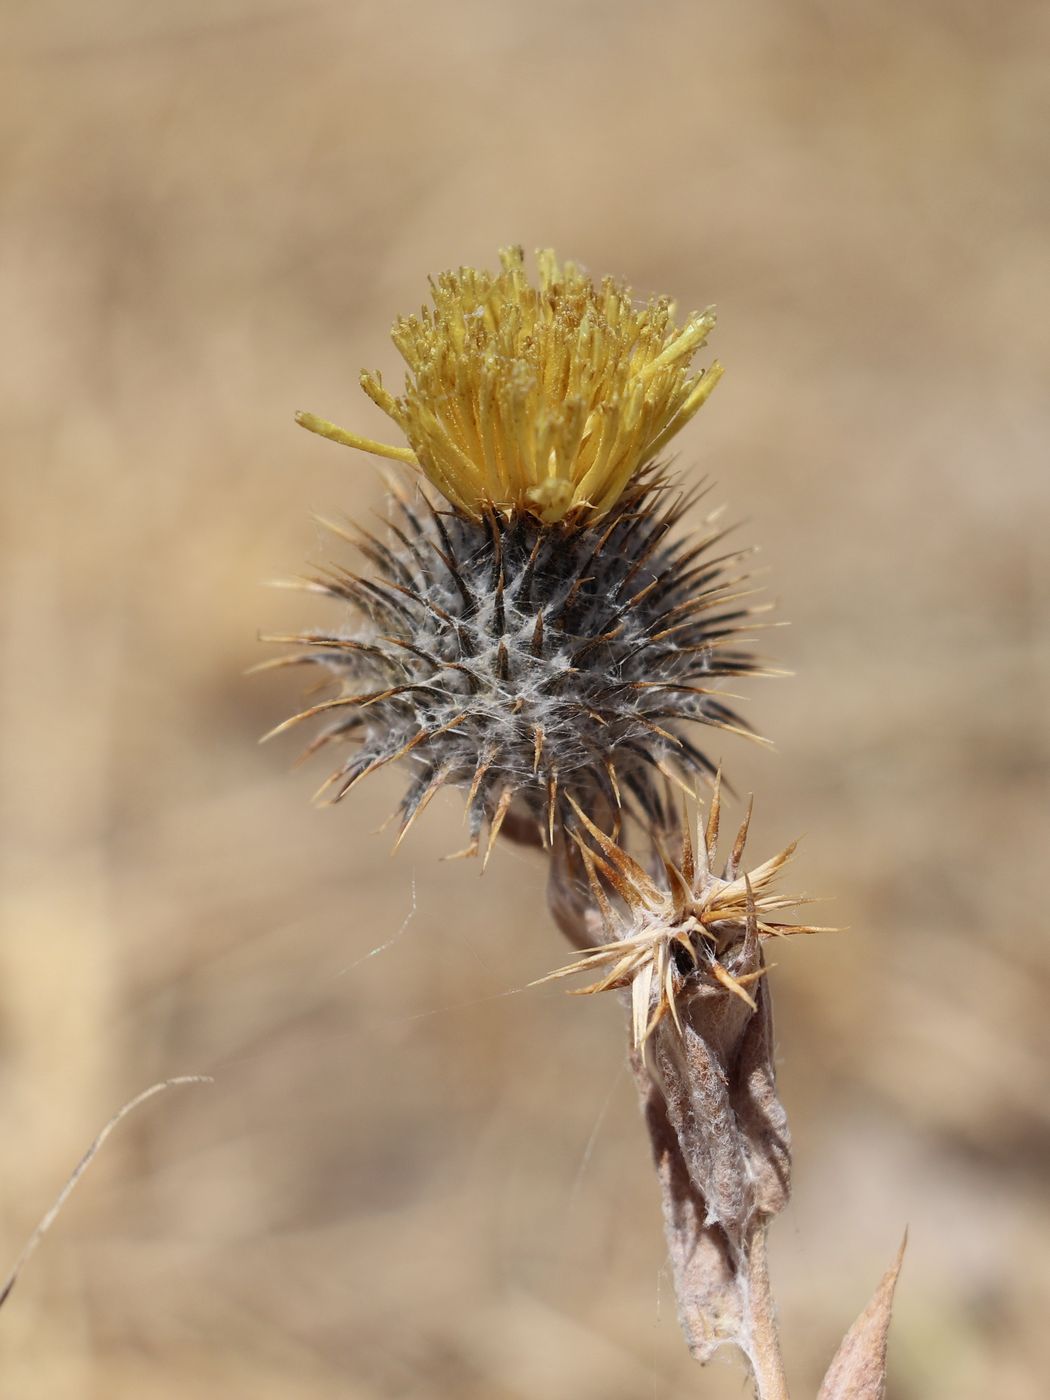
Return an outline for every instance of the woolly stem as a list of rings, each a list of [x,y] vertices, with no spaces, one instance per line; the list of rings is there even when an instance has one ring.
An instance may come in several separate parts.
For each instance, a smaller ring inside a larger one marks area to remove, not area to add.
[[[755,1380],[757,1400],[789,1400],[786,1378],[783,1365],[767,1263],[765,1222],[759,1222],[748,1243],[747,1257],[746,1296],[747,1354]]]

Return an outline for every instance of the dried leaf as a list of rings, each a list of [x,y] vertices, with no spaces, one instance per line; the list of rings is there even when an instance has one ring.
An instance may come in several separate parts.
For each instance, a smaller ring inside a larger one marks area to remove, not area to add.
[[[669,1119],[665,1099],[643,1064],[640,1051],[634,1050],[631,1055],[662,1195],[669,1257],[673,1278],[679,1322],[688,1348],[696,1361],[709,1362],[721,1346],[740,1342],[746,1333],[735,1259],[723,1228],[708,1220],[707,1201],[690,1176],[679,1138]]]
[[[766,1225],[785,1205],[790,1188],[790,1150],[785,1113],[775,1091],[770,991],[764,978],[753,980],[757,1011],[718,985],[695,984],[680,1002],[682,1030],[664,1020],[632,1057],[661,1188],[666,1235],[681,1328],[693,1357],[708,1361],[719,1347],[732,1342],[747,1354],[757,1377],[773,1373],[768,1358],[777,1352],[772,1309],[764,1319],[756,1315],[749,1268],[756,1239],[760,1244]],[[762,971],[762,951],[756,938],[740,951],[737,975],[753,975]],[[777,1396],[779,1390],[760,1388],[760,1395]]]
[[[894,1263],[884,1276],[871,1300],[846,1335],[824,1378],[817,1400],[882,1400],[885,1392],[887,1339],[895,1288],[903,1260],[907,1239],[905,1234]]]

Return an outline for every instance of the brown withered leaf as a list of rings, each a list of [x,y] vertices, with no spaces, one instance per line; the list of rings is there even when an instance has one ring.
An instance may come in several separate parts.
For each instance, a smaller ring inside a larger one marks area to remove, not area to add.
[[[709,1361],[720,1346],[737,1342],[745,1330],[734,1253],[722,1227],[708,1220],[707,1201],[691,1179],[678,1135],[669,1121],[665,1099],[647,1072],[636,1049],[631,1055],[663,1200],[669,1258],[673,1276],[679,1322],[691,1354],[701,1362]]]
[[[885,1393],[887,1340],[896,1283],[902,1264],[907,1241],[906,1232],[894,1262],[881,1281],[870,1302],[847,1333],[824,1378],[817,1400],[882,1400]]]
[[[708,1361],[720,1346],[733,1342],[751,1357],[754,1337],[747,1279],[749,1254],[755,1237],[786,1202],[790,1180],[790,1149],[785,1115],[775,1092],[769,990],[764,980],[755,983],[757,1011],[723,989],[698,986],[682,1006],[682,1031],[669,1020],[662,1021],[642,1047],[632,1049],[632,1059],[661,1189],[666,1235],[681,1328],[693,1357]],[[750,971],[762,965],[757,939],[747,948]]]
[[[771,1219],[786,1204],[790,1179],[790,1148],[786,1117],[775,1091],[770,990],[764,979],[755,983],[756,1011],[721,988],[697,985],[680,1007],[682,1031],[667,1019],[659,1024],[645,1047],[644,1070],[661,1093],[669,1123],[675,1132],[690,1179],[705,1201],[707,1219],[723,1228],[735,1253],[742,1250],[756,1216]],[[756,938],[740,951],[733,971],[754,972],[762,967],[762,954]]]

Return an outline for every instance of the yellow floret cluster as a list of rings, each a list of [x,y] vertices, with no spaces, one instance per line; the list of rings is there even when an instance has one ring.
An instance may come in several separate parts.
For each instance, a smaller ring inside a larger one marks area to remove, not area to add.
[[[566,520],[590,523],[610,511],[642,467],[653,460],[703,405],[722,373],[719,363],[693,373],[690,364],[716,322],[712,310],[691,315],[681,327],[675,324],[673,303],[663,297],[635,306],[628,287],[607,277],[597,286],[572,262],[560,265],[550,249],[537,253],[539,286],[528,282],[522,248],[502,249],[498,274],[463,267],[431,281],[433,307],[396,321],[391,336],[409,367],[403,396],[391,396],[378,373],[363,373],[362,388],[399,426],[410,446],[396,447],[363,438],[307,413],[298,416],[302,425],[348,445],[416,465],[459,512],[476,519],[492,508],[505,513],[527,512],[549,523]]]

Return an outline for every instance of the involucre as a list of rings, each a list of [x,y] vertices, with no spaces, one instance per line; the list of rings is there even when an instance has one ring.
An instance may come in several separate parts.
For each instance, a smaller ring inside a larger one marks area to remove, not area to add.
[[[491,510],[481,523],[438,509],[423,491],[396,500],[386,540],[362,535],[358,544],[375,568],[371,577],[332,568],[314,585],[348,608],[339,626],[296,637],[304,651],[285,660],[313,664],[328,672],[340,692],[285,723],[316,717],[325,723],[310,748],[344,740],[353,747],[322,789],[337,802],[365,775],[401,759],[413,774],[400,806],[402,833],[438,788],[448,784],[468,790],[469,853],[476,852],[486,821],[489,851],[499,831],[546,845],[559,821],[572,826],[571,800],[616,829],[626,806],[649,828],[665,823],[664,778],[713,775],[715,766],[681,721],[749,732],[717,688],[720,680],[761,669],[736,643],[749,624],[743,577],[732,572],[742,553],[718,553],[725,531],[712,527],[685,542],[667,538],[687,503],[679,496],[656,510],[650,496],[663,489],[658,481],[630,496],[597,526],[551,527],[526,514],[509,518]]]

